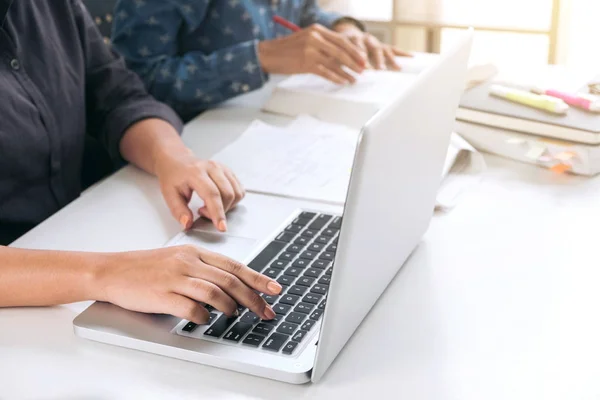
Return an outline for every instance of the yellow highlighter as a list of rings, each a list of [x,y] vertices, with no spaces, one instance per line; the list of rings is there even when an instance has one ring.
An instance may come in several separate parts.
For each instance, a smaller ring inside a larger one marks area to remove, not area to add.
[[[539,95],[526,91],[498,85],[492,85],[490,89],[490,94],[502,98],[521,104],[553,113],[558,114],[566,114],[569,109],[569,105],[561,99],[545,95]]]

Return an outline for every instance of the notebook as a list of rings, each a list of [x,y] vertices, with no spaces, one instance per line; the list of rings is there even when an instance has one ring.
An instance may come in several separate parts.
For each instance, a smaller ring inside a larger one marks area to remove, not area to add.
[[[562,173],[566,172],[586,176],[592,176],[600,173],[600,145],[591,145],[547,138],[514,131],[461,121],[457,121],[456,131],[476,149],[480,151],[498,155],[512,160],[535,165]]]
[[[267,101],[262,107],[263,111],[294,117],[301,115],[309,115],[318,119],[355,128],[361,127],[377,112],[397,95],[411,85],[419,74],[439,58],[438,54],[422,53],[415,53],[413,57],[397,57],[398,63],[402,66],[402,71],[382,71],[368,70],[360,75],[356,75],[357,83],[350,85],[337,85],[313,74],[306,74],[291,76],[278,84]],[[468,88],[487,80],[497,72],[494,66],[489,64],[471,66],[467,81]]]
[[[600,115],[572,107],[566,115],[557,115],[491,96],[489,93],[491,85],[499,82],[495,81],[482,84],[469,90],[463,95],[457,115],[457,120],[493,127],[523,132],[524,133],[589,144],[600,144]],[[572,91],[588,91],[587,85],[583,85],[576,88],[571,88]],[[511,86],[529,90],[532,86],[525,86],[512,84]]]
[[[338,85],[316,75],[310,74],[296,75],[288,78],[276,86],[267,102],[263,106],[263,111],[294,117],[301,115],[309,115],[321,120],[356,128],[360,127],[385,105],[391,101],[397,93],[403,91],[412,84],[416,78],[417,74],[400,72],[367,70],[357,78],[357,83],[350,85]]]

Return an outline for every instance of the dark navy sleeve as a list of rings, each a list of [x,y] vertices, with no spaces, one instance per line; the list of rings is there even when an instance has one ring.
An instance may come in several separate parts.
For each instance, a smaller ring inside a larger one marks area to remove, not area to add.
[[[222,47],[208,54],[200,51],[189,51],[182,54],[179,45],[179,37],[190,35],[203,25],[220,24],[219,34],[199,38],[212,44],[227,43],[234,35],[246,29],[245,21],[253,18],[238,3],[230,2],[225,6],[229,12],[223,16],[215,9],[210,12],[209,1],[157,0],[147,0],[140,2],[133,0],[120,0],[116,5],[112,40],[115,47],[125,58],[129,67],[142,78],[151,94],[168,104],[181,115],[185,115],[189,109],[207,109],[236,96],[262,87],[269,78],[261,68],[257,50],[258,40],[253,39]],[[253,12],[258,14],[260,8],[254,8]]]
[[[178,132],[182,132],[183,126],[181,120],[171,108],[157,101],[147,93],[143,83],[138,76],[127,68],[123,59],[105,43],[95,24],[80,0],[72,0],[77,24],[86,61],[86,74],[85,78],[87,127],[88,133],[100,140],[106,147],[113,159],[123,162],[119,148],[120,142],[129,127],[142,120],[150,118],[156,118],[164,120],[173,125]]]

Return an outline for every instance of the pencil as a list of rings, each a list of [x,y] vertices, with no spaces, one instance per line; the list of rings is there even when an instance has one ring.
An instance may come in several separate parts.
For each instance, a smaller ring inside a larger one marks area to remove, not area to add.
[[[278,24],[294,32],[297,32],[301,30],[301,28],[295,24],[282,17],[276,15],[273,17],[273,21]]]

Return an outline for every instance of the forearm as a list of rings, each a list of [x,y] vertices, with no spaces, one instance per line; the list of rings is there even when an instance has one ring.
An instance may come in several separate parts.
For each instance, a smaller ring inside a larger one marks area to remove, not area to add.
[[[192,152],[184,144],[175,128],[170,124],[160,119],[145,119],[131,126],[126,132],[120,143],[120,152],[124,159],[153,175],[157,175],[157,164],[166,157],[175,157],[189,154]]]
[[[24,250],[4,247],[0,247],[0,307],[31,306],[49,306],[89,300],[103,300],[102,290],[97,285],[98,272],[103,268],[109,256],[100,254],[67,252]]]

